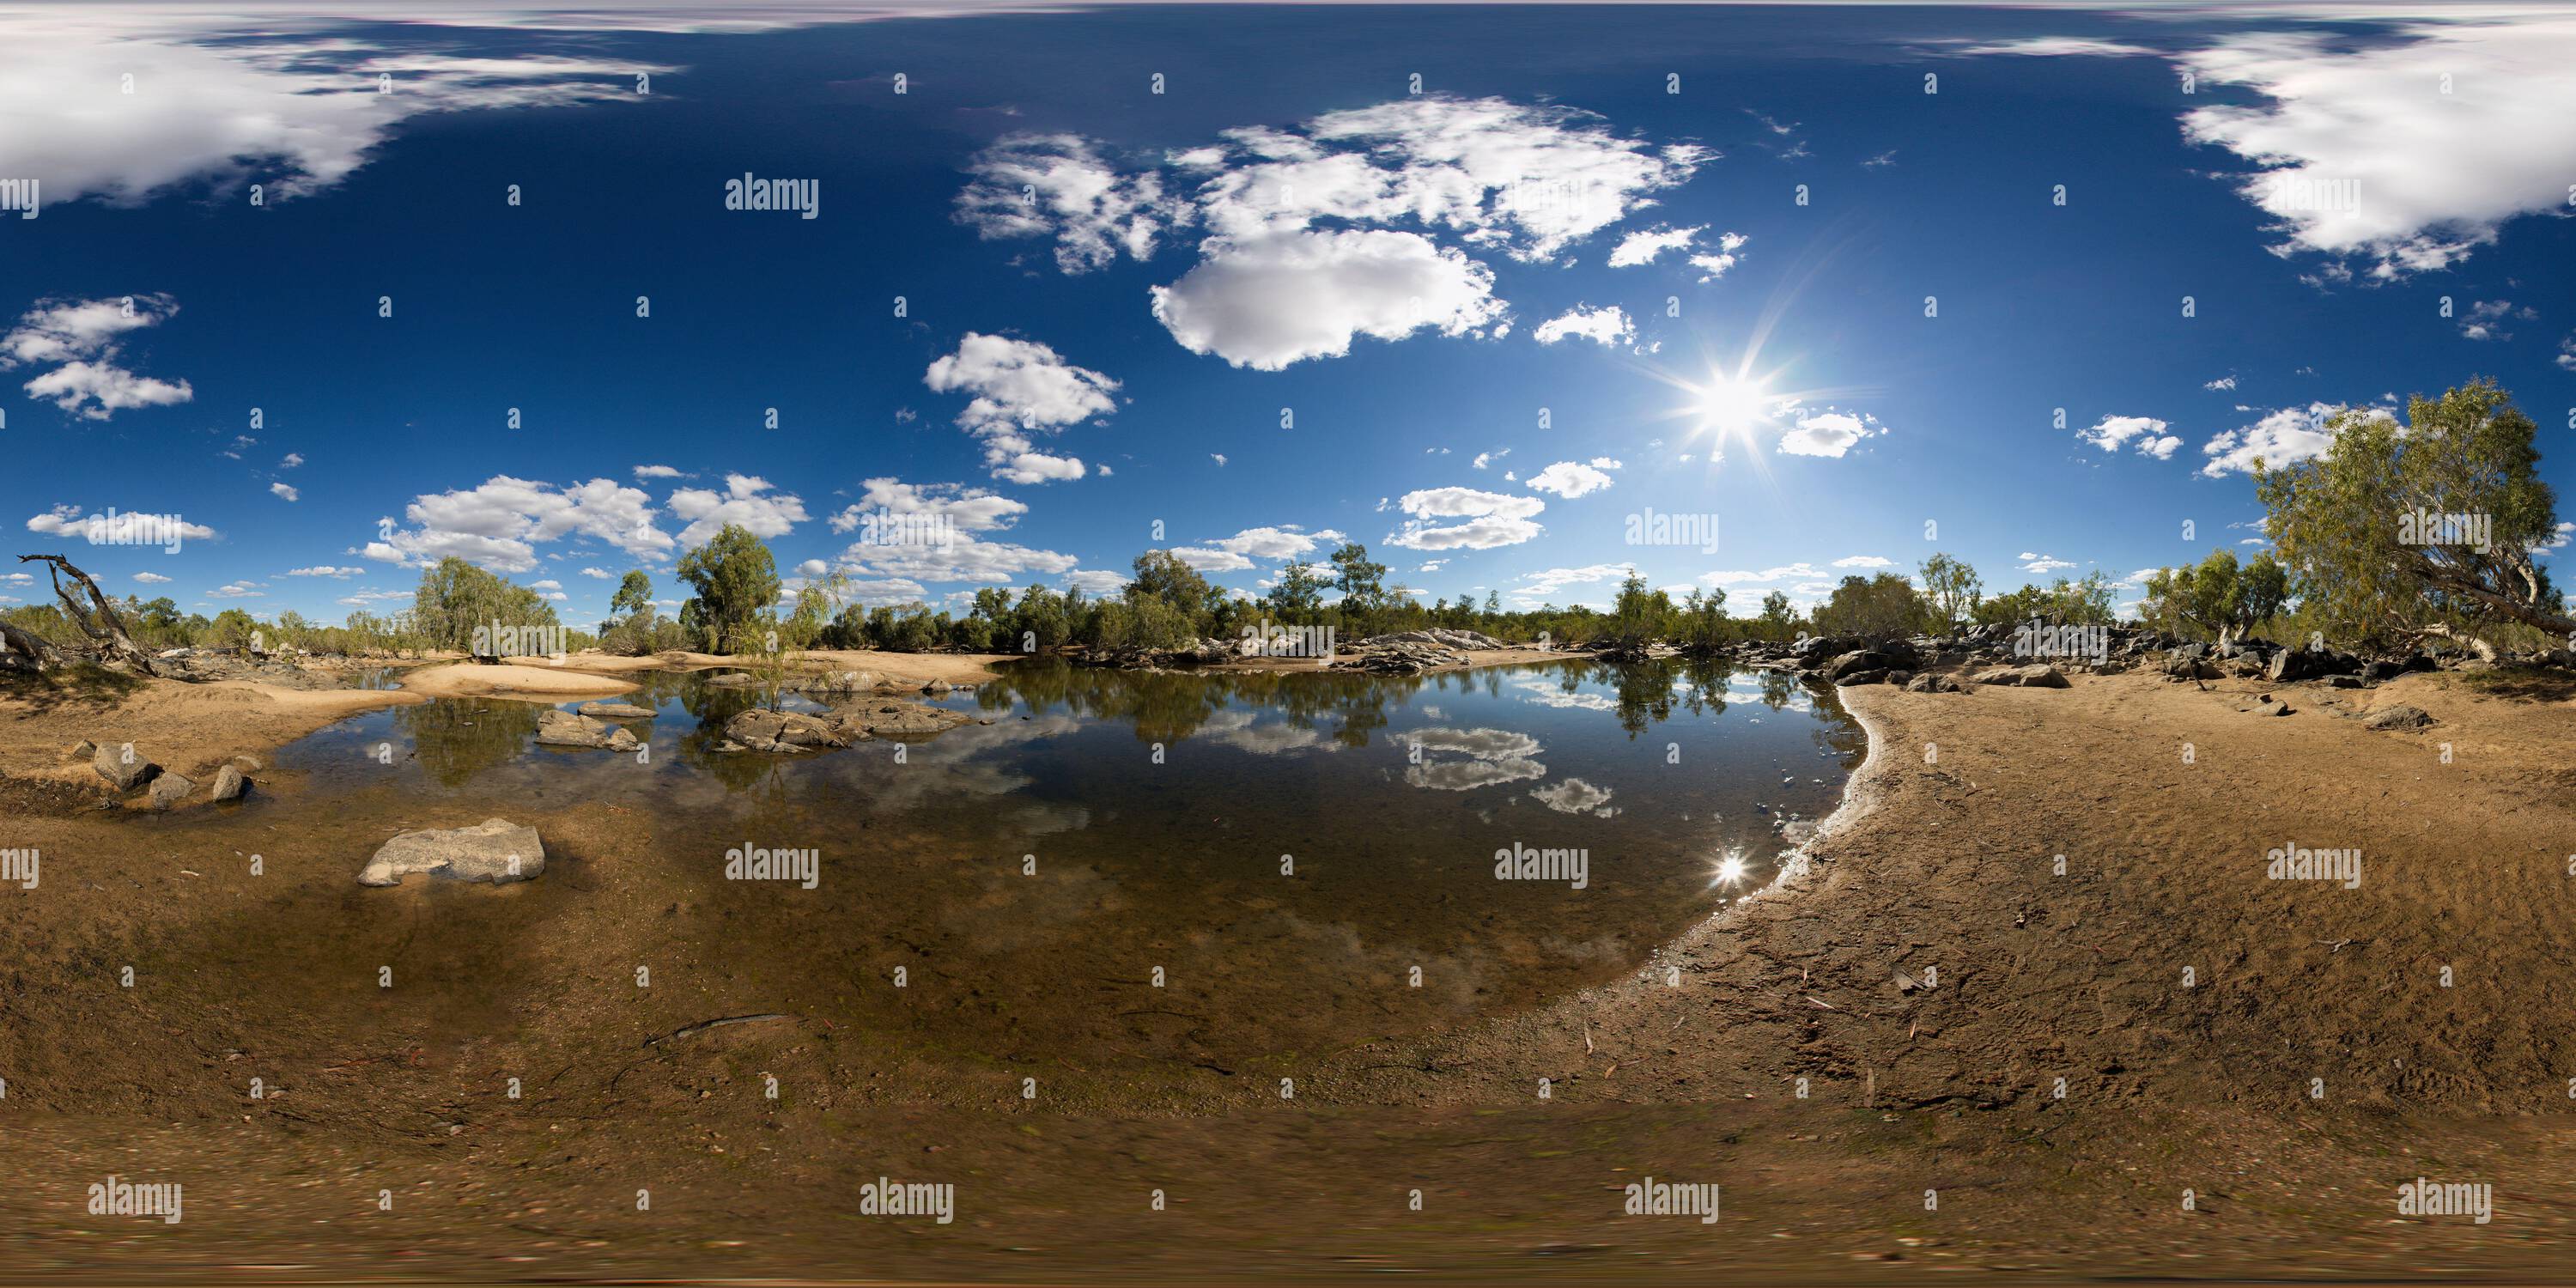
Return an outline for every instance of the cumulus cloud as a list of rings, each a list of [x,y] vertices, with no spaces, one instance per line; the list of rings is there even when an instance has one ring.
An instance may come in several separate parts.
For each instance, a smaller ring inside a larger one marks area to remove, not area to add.
[[[390,517],[378,521],[379,536],[359,551],[364,557],[401,566],[427,566],[451,555],[498,573],[521,574],[537,566],[535,546],[571,536],[589,537],[643,560],[667,559],[675,540],[656,526],[657,511],[644,491],[600,477],[567,488],[498,474],[476,488],[421,495],[406,507],[405,517],[415,527],[399,528]]]
[[[26,530],[33,533],[86,539],[98,544],[163,544],[172,531],[185,540],[215,540],[219,534],[211,527],[178,519],[172,515],[148,515],[129,512],[85,513],[77,504],[59,504],[24,521]]]
[[[1885,428],[1869,415],[1827,410],[1798,412],[1792,428],[1784,433],[1779,444],[1780,451],[1788,454],[1831,458],[1840,458],[1864,438],[1885,433]]]
[[[109,420],[116,411],[186,403],[194,397],[188,381],[169,382],[136,374],[123,365],[124,336],[170,319],[179,311],[175,301],[163,293],[90,300],[38,300],[0,340],[0,370],[45,367],[23,384],[27,394],[90,420]],[[7,91],[0,88],[0,107],[6,107]],[[10,113],[0,109],[0,119],[10,119]]]
[[[1657,147],[1613,133],[1598,116],[1565,107],[1430,95],[1328,113],[1290,128],[1246,127],[1223,132],[1220,142],[1168,152],[1159,163],[1121,169],[1090,140],[1068,135],[1012,136],[977,157],[957,215],[988,238],[1052,237],[1060,269],[1083,273],[1125,254],[1142,260],[1180,227],[1199,229],[1198,261],[1176,281],[1152,290],[1153,313],[1184,347],[1246,367],[1273,371],[1298,361],[1346,354],[1355,336],[1396,340],[1425,329],[1451,336],[1508,329],[1508,309],[1492,295],[1493,274],[1468,251],[1543,263],[1653,201],[1652,194],[1684,182],[1714,153],[1690,143]]]
[[[1632,570],[1632,566],[1623,564],[1595,564],[1569,568],[1560,567],[1524,574],[1519,583],[1508,591],[1517,600],[1535,603],[1551,598],[1568,586],[1597,584],[1624,579]]]
[[[978,534],[1007,529],[1028,509],[1024,503],[954,484],[906,484],[892,477],[866,480],[860,503],[832,519],[833,528],[844,533],[860,526],[866,512],[885,511],[907,520],[896,529],[909,532],[915,516],[937,518],[939,539],[888,541],[863,539],[843,551],[841,569],[855,576],[926,583],[974,582],[1006,585],[1026,576],[1054,576],[1071,572],[1079,561],[1072,555],[988,539]]]
[[[1553,344],[1569,336],[1589,339],[1605,346],[1632,344],[1637,336],[1634,322],[1616,305],[1591,310],[1579,304],[1566,313],[1540,324],[1532,334],[1540,344]]]
[[[2034,575],[2043,575],[2057,570],[2075,567],[2075,563],[2057,559],[2052,556],[2030,552],[2024,552],[2018,556],[2024,562],[2020,565],[2025,571]]]
[[[1544,502],[1534,497],[1513,496],[1454,486],[1408,492],[1397,502],[1400,509],[1412,518],[1386,540],[1393,545],[1420,550],[1487,549],[1530,541],[1545,531],[1533,518],[1544,510]]]
[[[2346,407],[2316,401],[2303,408],[2285,408],[2266,414],[2257,423],[2217,434],[2204,444],[2203,451],[2208,458],[2198,473],[2216,479],[2232,473],[2250,473],[2256,458],[2273,468],[2322,455],[2335,436],[2325,425]],[[2385,409],[2372,408],[2366,414],[2376,418],[2393,419]]]
[[[2317,31],[2251,32],[2227,36],[2182,60],[2199,81],[2248,88],[2265,101],[2250,104],[2210,103],[2182,117],[2187,138],[2229,150],[2260,168],[2234,180],[2239,194],[2272,217],[2280,253],[2310,252],[2368,264],[2365,273],[2380,281],[2455,264],[2516,216],[2558,209],[2564,203],[2570,163],[2576,163],[2576,79],[2565,72],[2576,59],[2576,15],[2542,9],[2526,15],[2492,11],[2457,20],[2417,22],[2369,39]]]
[[[1892,561],[1882,557],[1872,556],[1850,556],[1832,561],[1832,566],[1838,568],[1883,568],[1893,566]]]
[[[173,580],[169,577],[147,571],[134,573],[131,579],[138,583],[149,585],[167,584]]]
[[[1348,230],[1333,232],[1290,231],[1225,242],[1172,285],[1151,288],[1152,313],[1184,348],[1247,368],[1276,371],[1303,359],[1345,356],[1357,336],[1393,341],[1426,328],[1453,337],[1499,322],[1508,310],[1493,295],[1494,276],[1488,267],[1416,233],[1385,230]]]
[[[1825,575],[1805,561],[1792,564],[1763,570],[1726,570],[1703,573],[1694,580],[1713,587],[1730,587],[1740,585],[1764,586],[1785,582],[1807,582]]]
[[[365,568],[354,566],[335,566],[326,564],[287,570],[283,575],[293,577],[324,577],[343,580],[364,574]]]
[[[763,540],[784,535],[808,516],[800,499],[792,494],[771,494],[771,484],[759,477],[728,473],[724,492],[707,489],[681,489],[672,493],[667,502],[674,516],[691,522],[677,536],[681,544],[695,546],[710,540],[728,525],[741,526]]]
[[[893,518],[892,530],[905,530],[908,525],[933,529],[944,526],[972,533],[1002,530],[1013,526],[1028,509],[1026,503],[982,489],[953,484],[906,484],[893,477],[876,477],[863,481],[861,499],[829,519],[829,525],[836,534],[857,530],[873,516]],[[923,519],[937,520],[935,524],[921,525]]]
[[[1607,262],[1611,268],[1650,264],[1666,250],[1687,249],[1705,226],[1677,229],[1665,227],[1631,232],[1622,239],[1609,255]]]
[[[2202,388],[2212,391],[2225,391],[2234,390],[2237,386],[2237,378],[2233,375],[2224,377],[2205,382]]]
[[[1480,470],[1486,469],[1492,462],[1507,456],[1511,453],[1511,448],[1504,448],[1493,452],[1481,453],[1474,458],[1471,464],[1472,468]],[[2571,346],[2576,346],[2576,339],[2571,339]]]
[[[633,468],[633,474],[640,479],[662,479],[683,477],[683,473],[672,466],[658,465],[640,465]]]
[[[1701,270],[1700,283],[1707,283],[1717,279],[1738,262],[1737,251],[1749,240],[1744,235],[1730,232],[1722,235],[1718,251],[1693,255],[1688,258],[1688,264]]]
[[[1605,464],[1604,458],[1597,458],[1589,465],[1570,461],[1554,463],[1529,478],[1525,485],[1534,490],[1552,493],[1570,499],[1611,487],[1614,480],[1599,466]],[[1606,462],[1609,468],[1617,468],[1617,462]]]
[[[1087,470],[1079,459],[1038,452],[1030,434],[1051,433],[1116,410],[1112,396],[1120,385],[1101,373],[1065,362],[1050,346],[1032,341],[968,332],[956,352],[934,361],[925,373],[925,383],[936,392],[965,391],[973,396],[955,423],[984,442],[986,463],[995,478],[1021,485],[1082,478]]]
[[[1127,575],[1108,570],[1076,570],[1065,574],[1063,580],[1069,587],[1082,590],[1087,594],[1097,596],[1118,594],[1131,579]]]
[[[273,482],[268,489],[271,493],[289,502],[295,502],[300,500],[300,493],[298,489],[283,482]]]
[[[2165,421],[2149,417],[2106,415],[2094,425],[2077,430],[2078,439],[2107,453],[2117,451],[2125,442],[2142,437],[2153,441],[2169,427]]]

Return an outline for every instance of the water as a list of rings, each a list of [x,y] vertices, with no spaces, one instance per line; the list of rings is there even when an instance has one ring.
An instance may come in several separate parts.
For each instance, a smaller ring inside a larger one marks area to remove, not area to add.
[[[1784,850],[1776,824],[1829,812],[1866,739],[1831,699],[1782,674],[1667,662],[1615,667],[1571,661],[1411,678],[1326,674],[1155,675],[1022,663],[997,682],[939,700],[982,721],[934,737],[786,758],[714,751],[724,720],[753,699],[690,676],[644,673],[632,702],[655,709],[642,755],[534,747],[535,703],[449,699],[361,715],[283,749],[250,805],[218,823],[236,846],[308,847],[312,880],[344,882],[392,831],[506,817],[540,827],[552,864],[540,882],[504,891],[414,888],[350,898],[342,885],[280,907],[257,933],[363,964],[385,949],[360,925],[336,948],[305,923],[385,900],[422,900],[459,937],[533,938],[530,966],[491,965],[481,986],[457,980],[459,1015],[511,1012],[506,980],[570,959],[652,960],[719,979],[730,1008],[832,1013],[862,1031],[894,1030],[940,1057],[1172,1061],[1209,1067],[1467,1022],[1635,970],[1655,947],[1769,880]],[[726,880],[728,849],[817,850],[817,885]],[[1541,880],[1497,879],[1496,852],[1580,851]]]

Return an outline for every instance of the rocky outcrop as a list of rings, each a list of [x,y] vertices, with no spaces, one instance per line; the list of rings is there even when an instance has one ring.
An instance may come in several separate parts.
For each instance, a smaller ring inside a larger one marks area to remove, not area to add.
[[[1977,674],[1972,678],[1980,685],[2023,687],[2066,688],[2070,686],[2068,679],[2054,667],[2046,664],[2033,664],[2028,666],[1994,668]]]
[[[459,829],[413,831],[399,834],[379,848],[357,877],[360,885],[380,887],[398,885],[411,874],[424,873],[438,879],[501,884],[534,879],[543,873],[546,861],[539,834],[533,828],[492,817],[481,824]]]
[[[624,727],[614,727],[593,718],[556,708],[549,708],[540,713],[535,741],[542,745],[562,747],[606,749],[614,751],[632,751],[640,745],[639,740]]]
[[[657,713],[651,709],[621,702],[595,701],[583,704],[575,709],[579,715],[605,721],[622,721],[652,719]]]
[[[886,696],[877,696],[824,713],[786,712],[755,708],[738,713],[727,722],[720,751],[759,751],[785,754],[843,747],[874,737],[915,737],[932,735],[973,721],[962,712]]]
[[[2365,727],[2375,730],[2388,731],[2418,729],[2435,723],[2435,719],[2418,707],[2399,705],[2373,711],[2364,718]]]

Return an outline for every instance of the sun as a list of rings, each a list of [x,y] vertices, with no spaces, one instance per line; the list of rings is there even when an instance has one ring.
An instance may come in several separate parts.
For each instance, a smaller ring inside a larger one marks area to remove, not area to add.
[[[1765,419],[1770,397],[1757,378],[1717,376],[1698,390],[1696,409],[1703,423],[1726,435],[1741,435]]]
[[[1734,886],[1743,882],[1747,876],[1748,866],[1745,859],[1740,852],[1730,852],[1720,858],[1714,866],[1712,885]]]

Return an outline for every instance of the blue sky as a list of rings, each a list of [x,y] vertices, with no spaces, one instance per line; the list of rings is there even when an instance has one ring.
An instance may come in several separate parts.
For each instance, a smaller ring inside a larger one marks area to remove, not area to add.
[[[66,552],[118,592],[324,619],[406,605],[422,562],[457,553],[555,596],[569,621],[600,619],[618,575],[640,566],[674,602],[673,559],[727,520],[754,527],[790,573],[845,568],[867,602],[950,602],[984,585],[1115,584],[1137,552],[1165,546],[1247,593],[1346,533],[1426,597],[1499,592],[1507,604],[1603,602],[1628,564],[1661,586],[1724,586],[1739,613],[1774,588],[1811,603],[1844,573],[1964,556],[1994,591],[2100,567],[2115,580],[2259,539],[2246,459],[2313,454],[2324,413],[2497,376],[2557,443],[2576,420],[2575,19],[2568,10],[2296,9],[1109,7],[1003,13],[657,7],[592,18],[482,6],[397,25],[310,6],[245,18],[106,4],[0,14],[0,181],[34,179],[38,217],[0,216],[0,411],[12,449],[0,506],[23,551]],[[181,516],[182,549],[90,544],[79,522],[110,511]],[[956,535],[936,548],[866,544],[867,512],[938,515]],[[727,209],[727,179],[810,180],[814,211]],[[1629,544],[1632,517],[1716,515],[1718,547]],[[41,602],[43,586],[11,580],[0,601]]]

